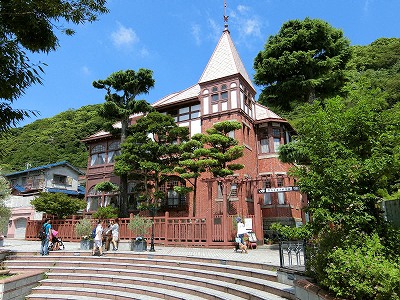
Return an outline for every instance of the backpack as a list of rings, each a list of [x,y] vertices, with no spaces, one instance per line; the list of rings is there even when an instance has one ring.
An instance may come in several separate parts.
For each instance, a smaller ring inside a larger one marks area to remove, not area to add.
[[[43,240],[47,238],[46,230],[45,229],[45,225],[43,225],[40,229],[38,233],[38,238],[41,240]]]
[[[92,232],[91,237],[92,238],[94,239],[96,236],[96,228],[98,227],[95,227]]]

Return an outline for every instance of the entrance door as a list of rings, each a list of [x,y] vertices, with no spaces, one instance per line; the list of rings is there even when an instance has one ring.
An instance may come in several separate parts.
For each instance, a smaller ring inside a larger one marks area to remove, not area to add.
[[[25,239],[25,237],[27,221],[25,218],[20,218],[16,220],[15,221],[15,233],[14,238],[19,239]]]

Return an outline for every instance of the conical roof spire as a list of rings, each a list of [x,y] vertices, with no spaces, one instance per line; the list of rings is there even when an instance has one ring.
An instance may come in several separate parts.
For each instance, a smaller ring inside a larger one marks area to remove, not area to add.
[[[255,90],[251,80],[237,51],[231,38],[229,31],[226,26],[218,43],[198,83],[202,83],[210,81],[237,74],[241,74],[251,87]]]

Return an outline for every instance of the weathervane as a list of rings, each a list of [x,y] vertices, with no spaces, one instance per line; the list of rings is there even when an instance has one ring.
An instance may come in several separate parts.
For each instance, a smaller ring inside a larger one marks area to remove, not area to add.
[[[229,16],[227,16],[226,11],[227,3],[226,5],[226,0],[224,0],[224,26],[226,30],[228,27],[228,20]]]

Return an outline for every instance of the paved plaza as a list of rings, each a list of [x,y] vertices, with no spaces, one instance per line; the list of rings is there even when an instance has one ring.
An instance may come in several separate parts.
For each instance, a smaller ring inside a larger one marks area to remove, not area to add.
[[[279,252],[276,245],[270,246],[263,245],[258,247],[257,249],[252,249],[248,250],[248,254],[233,251],[233,247],[229,249],[201,248],[187,247],[170,247],[155,245],[155,249],[156,251],[151,254],[158,255],[166,255],[179,256],[194,257],[209,258],[225,260],[237,260],[241,261],[266,264],[275,266],[279,266]],[[40,248],[40,241],[31,241],[9,238],[5,238],[4,242],[4,246],[0,248],[0,250],[26,251],[30,252],[35,251],[39,252]],[[87,251],[91,250],[80,250],[80,244],[77,242],[65,242],[65,250],[58,250],[68,252]],[[127,241],[122,241],[119,246],[119,252],[133,253],[129,249],[129,245]]]

